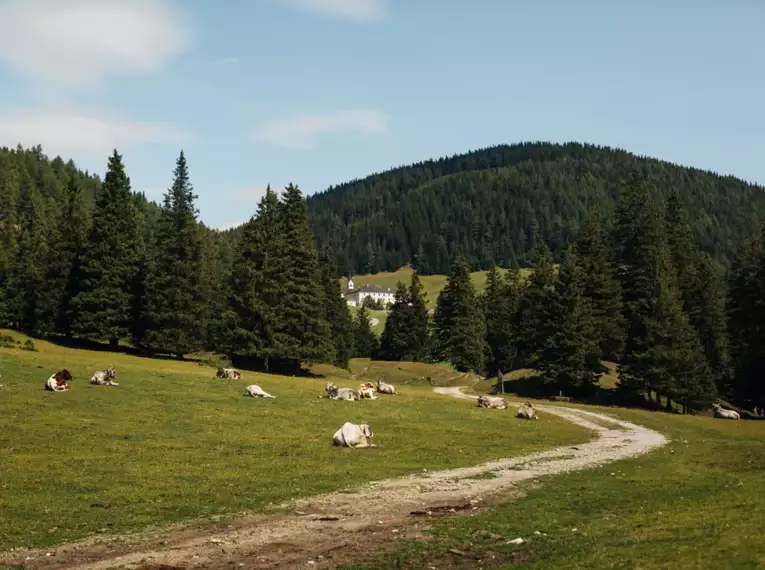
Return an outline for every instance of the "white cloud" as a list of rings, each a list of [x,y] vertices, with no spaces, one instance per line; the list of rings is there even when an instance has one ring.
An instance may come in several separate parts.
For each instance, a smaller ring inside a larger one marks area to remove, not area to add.
[[[66,157],[105,156],[115,148],[121,148],[135,144],[150,144],[179,143],[187,139],[186,135],[166,124],[134,122],[111,119],[81,112],[59,112],[55,111],[29,112],[8,113],[0,117],[0,145],[13,146],[20,144],[27,147],[40,144],[46,154],[52,155],[59,154]]]
[[[36,80],[48,79],[58,85],[86,86],[95,84],[108,75],[119,75],[132,72],[149,72],[157,69],[171,57],[180,53],[188,46],[190,39],[183,15],[173,7],[169,0],[0,0],[0,59]]]
[[[298,148],[303,149],[312,147],[315,143],[318,136],[326,133],[341,132],[358,132],[372,134],[386,133],[390,119],[389,115],[380,111],[358,109],[360,110],[342,110],[327,114],[302,115],[294,118],[274,121],[266,124],[257,132],[257,138],[275,144],[292,148]]]
[[[383,19],[387,13],[386,6],[386,0],[281,0],[285,4],[301,10],[318,14],[337,19],[345,19],[359,21],[371,21]]]

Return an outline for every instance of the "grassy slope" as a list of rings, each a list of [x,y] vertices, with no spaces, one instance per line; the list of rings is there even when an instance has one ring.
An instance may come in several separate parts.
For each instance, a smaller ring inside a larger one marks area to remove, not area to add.
[[[598,469],[552,477],[520,499],[492,509],[476,517],[438,520],[432,530],[433,540],[399,542],[395,550],[366,563],[347,567],[356,569],[409,568],[516,568],[519,563],[528,569],[671,568],[765,568],[765,469],[765,422],[751,421],[732,422],[705,417],[683,416],[609,408],[604,411],[660,431],[673,439],[667,447],[637,458],[614,463]],[[504,544],[519,536],[527,542],[519,546]],[[469,553],[467,558],[449,553],[450,548]]]
[[[37,341],[39,353],[0,348],[0,550],[18,546],[41,546],[73,540],[103,529],[113,533],[181,520],[212,517],[245,510],[267,508],[269,504],[358,484],[364,481],[429,469],[469,465],[496,458],[589,439],[589,433],[556,419],[530,423],[517,422],[510,414],[485,414],[471,403],[435,396],[424,382],[404,383],[427,374],[446,384],[456,375],[450,368],[405,363],[388,370],[380,363],[353,362],[359,372],[369,365],[368,374],[399,381],[401,397],[351,403],[318,399],[325,379],[287,378],[245,372],[242,381],[213,380],[213,370],[193,363],[144,359],[122,354],[67,349]],[[378,448],[359,452],[331,447],[331,435],[346,421],[368,421],[375,432]],[[43,383],[52,372],[66,366],[74,375],[72,392],[54,394],[43,391]],[[94,370],[115,365],[121,387],[91,387],[87,381]],[[244,387],[253,381],[278,397],[274,400],[259,400],[243,397]],[[346,373],[335,378],[340,387],[357,385]],[[111,504],[109,509],[91,506],[97,503]]]
[[[394,272],[383,272],[371,275],[363,275],[353,276],[356,287],[364,285],[378,285],[395,289],[399,280],[409,286],[413,268],[404,267]],[[428,308],[434,309],[439,292],[445,287],[447,275],[430,275],[428,276],[420,276],[424,291],[427,295],[426,299]],[[477,292],[483,292],[486,285],[487,270],[471,273],[471,278]],[[344,291],[348,280],[342,277],[341,285]],[[520,273],[527,276],[530,271],[524,269]]]

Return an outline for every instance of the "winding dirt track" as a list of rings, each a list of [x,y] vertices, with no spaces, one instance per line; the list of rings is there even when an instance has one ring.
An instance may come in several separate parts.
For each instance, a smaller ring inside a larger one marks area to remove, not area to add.
[[[54,569],[102,570],[118,567],[152,569],[292,568],[305,567],[310,560],[321,567],[349,560],[368,552],[377,543],[386,543],[396,537],[413,535],[412,511],[433,515],[445,506],[447,512],[477,510],[479,504],[487,504],[502,491],[504,501],[517,483],[543,476],[597,467],[606,463],[642,454],[667,443],[667,439],[658,432],[601,414],[572,408],[545,405],[536,407],[539,412],[553,414],[596,433],[597,437],[588,443],[495,461],[472,467],[446,470],[375,482],[348,492],[337,492],[297,501],[290,506],[291,514],[242,516],[226,525],[179,525],[161,530],[111,538],[94,538],[48,550],[19,550],[0,554],[0,564],[18,564],[29,570],[40,568]],[[474,399],[457,388],[434,388],[437,393],[459,398]],[[488,413],[514,413],[507,411],[487,410]],[[596,422],[619,426],[616,430]]]

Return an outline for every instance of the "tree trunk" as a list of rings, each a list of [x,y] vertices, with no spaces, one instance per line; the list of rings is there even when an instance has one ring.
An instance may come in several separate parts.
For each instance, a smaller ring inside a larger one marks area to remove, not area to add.
[[[119,339],[116,337],[111,337],[109,341],[109,347],[113,350],[117,348],[119,343]]]

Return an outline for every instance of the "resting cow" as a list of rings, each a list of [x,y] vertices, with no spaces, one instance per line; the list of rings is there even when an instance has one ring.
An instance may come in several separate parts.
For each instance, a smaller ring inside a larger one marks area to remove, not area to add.
[[[376,399],[375,390],[373,384],[368,382],[360,385],[359,391],[358,391],[361,399]]]
[[[221,379],[241,379],[241,374],[238,370],[230,368],[218,368],[217,371],[216,378]]]
[[[52,391],[64,391],[72,389],[67,382],[72,381],[72,376],[68,370],[64,369],[57,372],[48,379],[45,385],[45,390]]]
[[[378,393],[394,395],[398,395],[397,389],[392,384],[386,383],[378,379],[377,384],[377,391]]]
[[[727,419],[740,420],[740,414],[734,410],[730,410],[722,408],[719,404],[714,404],[713,408],[714,410],[714,417],[718,418]]]
[[[531,403],[525,403],[520,406],[516,415],[517,418],[533,420],[537,420],[539,419],[534,408]]]
[[[360,400],[361,396],[357,391],[350,388],[338,388],[333,382],[328,382],[326,385],[326,390],[329,398],[335,400],[348,400],[346,401]]]
[[[376,447],[368,441],[373,437],[369,424],[354,424],[347,422],[333,435],[333,445],[356,448]]]
[[[266,392],[261,388],[257,385],[253,384],[246,387],[246,394],[253,397],[274,398],[275,397]]]
[[[477,402],[477,406],[483,408],[506,409],[508,406],[507,402],[501,397],[496,397],[488,396],[484,395],[479,397]]]
[[[119,386],[119,384],[113,380],[116,376],[116,372],[113,368],[109,368],[104,371],[99,371],[95,372],[90,381],[91,384],[101,386]]]

